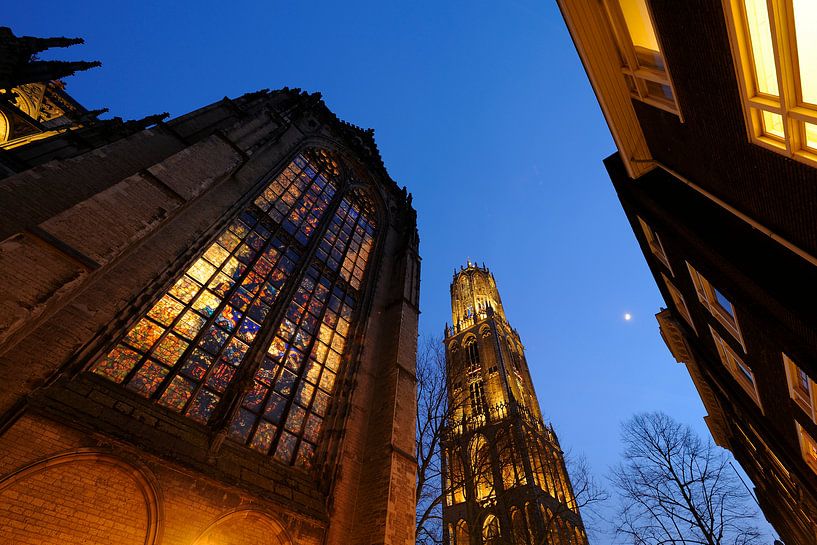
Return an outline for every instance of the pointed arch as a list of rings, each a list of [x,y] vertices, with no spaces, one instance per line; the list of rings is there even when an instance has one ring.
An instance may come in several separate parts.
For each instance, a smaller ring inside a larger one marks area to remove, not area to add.
[[[490,447],[484,435],[480,434],[475,434],[469,444],[468,454],[473,484],[474,496],[477,500],[484,500],[495,495],[493,473],[493,463]]]
[[[482,545],[500,545],[501,535],[500,526],[498,518],[494,514],[490,513],[484,519],[482,527]]]
[[[271,514],[257,508],[246,508],[230,511],[221,515],[208,526],[194,541],[192,545],[292,545],[293,542],[282,523]]]
[[[454,541],[456,545],[470,545],[470,536],[469,529],[468,525],[466,521],[461,519],[456,524]]]

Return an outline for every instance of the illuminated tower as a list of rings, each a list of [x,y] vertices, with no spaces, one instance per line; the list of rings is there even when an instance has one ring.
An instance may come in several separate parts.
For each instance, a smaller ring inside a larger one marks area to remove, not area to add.
[[[443,445],[444,543],[454,545],[556,544],[585,545],[587,540],[557,438],[552,428],[543,423],[520,338],[507,321],[494,277],[490,271],[469,261],[467,267],[455,273],[451,286],[452,326],[446,325],[445,338],[449,396],[451,411]]]

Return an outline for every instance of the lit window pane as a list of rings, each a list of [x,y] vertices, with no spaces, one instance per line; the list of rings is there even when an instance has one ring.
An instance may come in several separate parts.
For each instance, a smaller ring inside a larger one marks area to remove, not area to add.
[[[817,3],[813,0],[793,0],[797,50],[800,72],[800,79],[803,101],[817,105]]]
[[[809,123],[805,123],[805,137],[806,147],[810,148],[817,151],[817,125]]]
[[[755,79],[758,92],[775,96],[779,95],[774,54],[772,43],[771,32],[766,0],[744,0],[745,5],[755,69]],[[782,130],[780,136],[782,137]]]
[[[635,49],[639,65],[663,70],[663,62],[655,33],[645,0],[618,0],[626,23],[629,34]]]
[[[762,111],[763,131],[766,134],[780,138],[784,138],[783,120],[781,115],[764,111]]]

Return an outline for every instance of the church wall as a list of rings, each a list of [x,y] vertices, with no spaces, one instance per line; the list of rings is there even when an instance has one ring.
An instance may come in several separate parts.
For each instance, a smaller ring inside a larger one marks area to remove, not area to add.
[[[146,544],[181,545],[218,543],[224,545],[262,544],[266,545],[321,544],[326,523],[306,519],[280,505],[254,497],[237,487],[227,486],[93,433],[86,433],[38,416],[25,416],[17,421],[0,439],[0,449],[5,455],[0,461],[0,521],[0,541],[18,544]]]
[[[0,324],[0,460],[14,448],[26,448],[0,468],[0,479],[7,479],[21,468],[57,455],[85,448],[134,463],[159,492],[162,515],[155,544],[218,544],[235,526],[246,539],[222,543],[242,544],[256,529],[282,526],[296,543],[389,543],[407,545],[414,542],[414,364],[417,334],[417,284],[419,275],[414,216],[395,186],[382,189],[388,209],[402,213],[384,228],[381,269],[373,272],[369,322],[361,331],[362,349],[359,373],[337,388],[343,400],[325,433],[334,466],[319,468],[320,484],[229,442],[214,446],[207,434],[178,415],[166,412],[95,376],[78,374],[91,357],[124,331],[179,268],[191,260],[269,174],[280,169],[303,144],[332,144],[333,135],[312,117],[282,128],[268,109],[250,105],[254,115],[236,114],[236,104],[219,103],[137,135],[129,141],[26,171],[0,181],[0,187],[22,207],[33,208],[29,223],[17,217],[10,228],[15,234],[0,243],[0,270],[4,271],[0,309],[10,319]],[[34,525],[32,515],[46,499],[35,489],[20,494],[21,481],[12,491],[24,506],[0,495],[0,508],[20,516],[21,532],[46,532],[47,520]],[[71,466],[64,501],[69,502],[74,491],[96,491],[100,465],[86,459]],[[58,183],[66,172],[89,179],[70,191]],[[126,488],[128,470],[117,469],[105,479]],[[54,200],[43,196],[41,209],[29,196],[57,186]],[[249,507],[274,516],[278,522],[253,513],[234,517],[229,513]],[[54,494],[55,510],[64,514],[77,511]],[[175,130],[175,141],[199,141],[180,150],[166,139]],[[218,136],[211,134],[227,120],[242,120]],[[123,529],[122,544],[136,538],[137,530]],[[84,535],[86,527],[79,522],[75,534]],[[104,518],[97,509],[88,515]],[[38,438],[24,446],[27,436]],[[128,145],[135,149],[128,160]]]

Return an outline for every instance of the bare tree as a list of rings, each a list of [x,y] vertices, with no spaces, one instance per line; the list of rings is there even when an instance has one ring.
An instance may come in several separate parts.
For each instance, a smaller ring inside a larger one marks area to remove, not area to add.
[[[741,485],[729,464],[729,456],[710,441],[703,442],[690,427],[680,424],[664,413],[638,414],[623,425],[622,436],[625,448],[622,462],[613,472],[612,480],[621,502],[616,523],[616,534],[627,543],[638,545],[751,545],[759,542],[760,533],[756,525],[756,512],[751,506],[748,493]]]
[[[418,465],[416,495],[416,544],[421,545],[435,545],[442,542],[442,504],[440,444],[448,412],[448,394],[446,380],[445,354],[442,342],[439,338],[427,337],[422,340],[418,349],[416,372],[417,380],[416,454]]]

